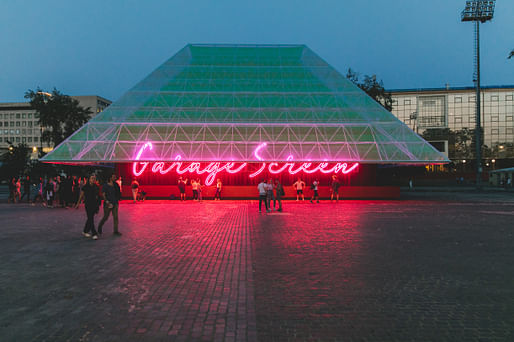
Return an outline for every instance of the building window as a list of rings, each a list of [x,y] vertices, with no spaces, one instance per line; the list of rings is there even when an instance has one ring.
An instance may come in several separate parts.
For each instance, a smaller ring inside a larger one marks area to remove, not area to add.
[[[14,121],[10,121],[10,127],[14,127]]]
[[[22,113],[22,119],[25,119],[26,118],[26,114],[24,113]]]
[[[32,133],[32,129],[27,129],[27,134],[31,135]]]
[[[498,122],[499,121],[499,117],[497,116],[491,116],[491,122]]]
[[[499,97],[497,95],[493,95],[492,97],[491,95],[491,101],[498,102],[499,101]]]
[[[38,142],[39,138],[38,137],[34,137],[34,142]]]
[[[32,127],[32,121],[28,121],[28,127]]]
[[[475,117],[474,116],[470,116],[468,120],[469,123],[475,123]]]
[[[39,119],[39,114],[38,113],[34,113],[34,117],[35,119]]]
[[[20,134],[20,130],[18,129],[16,129],[15,133],[16,131],[16,135],[19,135]]]
[[[32,118],[32,113],[28,113],[28,117],[27,115],[28,119],[30,119]]]
[[[20,119],[20,115],[18,112],[16,115],[16,119]]]
[[[2,122],[0,122],[0,127],[2,127]]]
[[[475,96],[471,96],[468,98],[468,102],[475,102],[476,101],[476,97]]]
[[[411,104],[411,100],[409,98],[408,100],[404,100],[404,105],[410,105]]]
[[[18,142],[19,144],[20,140],[20,137],[16,137],[15,139],[17,143]]]
[[[513,101],[513,95],[506,95],[506,101]]]
[[[29,143],[32,142],[32,137],[28,137],[28,141]]]
[[[26,129],[22,129],[21,131],[23,136],[24,135],[26,134]]]
[[[506,121],[513,121],[513,116],[506,116]]]
[[[22,124],[23,127],[26,127],[27,126],[27,122],[25,121],[23,121]]]
[[[462,103],[462,97],[455,97],[454,102],[457,103]]]
[[[16,123],[16,127],[20,127],[21,125],[20,121],[17,121]]]
[[[492,135],[499,135],[499,130],[497,129],[492,129],[491,132]]]
[[[22,137],[22,142],[25,143],[26,143],[26,137]]]
[[[455,123],[462,123],[462,117],[455,117]]]
[[[514,129],[512,128],[506,128],[506,134],[514,134]]]

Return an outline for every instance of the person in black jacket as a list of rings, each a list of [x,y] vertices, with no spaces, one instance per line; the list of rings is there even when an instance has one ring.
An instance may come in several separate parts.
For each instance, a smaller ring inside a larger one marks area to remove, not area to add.
[[[99,212],[99,207],[101,202],[100,195],[100,191],[99,187],[96,182],[96,178],[95,174],[91,174],[86,185],[84,185],[80,193],[80,195],[75,207],[78,209],[80,203],[83,197],[84,198],[85,208],[87,216],[87,220],[83,232],[83,236],[87,237],[91,237],[95,240],[97,240],[98,236],[94,226],[94,215]]]
[[[103,211],[104,209],[104,215],[98,226],[98,230],[99,234],[102,234],[103,225],[108,219],[110,214],[112,213],[113,221],[113,234],[117,236],[123,235],[118,231],[118,213],[119,203],[121,196],[121,192],[119,187],[116,181],[116,175],[112,174],[108,179],[107,183],[103,184],[101,193],[104,200]]]

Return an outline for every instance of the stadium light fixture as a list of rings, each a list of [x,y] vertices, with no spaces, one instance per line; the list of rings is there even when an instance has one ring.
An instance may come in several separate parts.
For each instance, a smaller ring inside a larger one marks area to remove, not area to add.
[[[476,153],[476,185],[477,189],[481,189],[481,176],[482,172],[481,151],[482,144],[481,131],[481,108],[480,85],[480,35],[479,33],[480,23],[484,23],[487,21],[492,20],[494,14],[495,2],[497,0],[470,0],[466,2],[466,6],[461,15],[461,21],[466,22],[470,21],[475,22],[475,72],[473,80],[474,80],[476,88],[476,125],[475,131]]]

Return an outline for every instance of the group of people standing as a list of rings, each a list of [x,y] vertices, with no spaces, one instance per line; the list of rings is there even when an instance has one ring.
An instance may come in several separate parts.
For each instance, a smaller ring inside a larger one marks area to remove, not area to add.
[[[282,198],[285,194],[284,188],[278,179],[274,182],[270,178],[267,182],[266,179],[262,179],[262,181],[258,184],[259,198],[259,212],[262,212],[262,203],[265,202],[265,208],[268,213],[274,210],[281,212],[282,210]],[[273,201],[273,208],[271,205],[271,201]],[[279,206],[277,209],[277,203],[278,202]]]
[[[39,203],[49,208],[58,207],[64,208],[73,206],[79,196],[80,190],[86,183],[86,177],[68,176],[57,176],[44,179],[40,177],[37,181],[27,176],[22,182],[20,178],[13,178],[9,184],[9,193],[8,202],[13,203],[21,203],[26,196],[27,203],[32,203],[32,205]],[[23,196],[21,192],[23,186]]]
[[[202,189],[203,187],[199,178],[190,180],[193,196],[193,200],[200,202],[202,201]],[[178,183],[178,187],[180,195],[180,201],[186,201],[186,187],[188,180],[181,177],[179,177]],[[214,200],[221,200],[222,183],[220,179],[217,179],[215,197],[214,195]]]
[[[285,195],[284,187],[278,179],[274,181],[270,178],[267,182],[265,178],[258,184],[259,198],[259,212],[262,212],[262,203],[265,202],[265,208],[268,213],[274,210],[281,212],[282,210],[282,199]],[[296,201],[305,200],[304,193],[306,186],[305,182],[299,177],[295,183],[293,183],[293,187],[296,191]],[[336,198],[337,203],[339,200],[339,189],[341,184],[336,175],[333,175],[330,186],[331,196],[331,202]],[[319,203],[319,187],[320,183],[318,179],[315,179],[310,186],[312,193],[310,200],[311,203]],[[273,201],[273,206],[271,206],[271,201]],[[276,206],[278,201],[279,207]]]

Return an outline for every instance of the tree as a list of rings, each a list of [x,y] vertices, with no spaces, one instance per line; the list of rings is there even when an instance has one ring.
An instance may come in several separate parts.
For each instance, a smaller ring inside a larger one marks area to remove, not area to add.
[[[510,58],[514,57],[514,50],[512,50],[509,55],[508,58],[508,59],[512,59]]]
[[[39,123],[43,129],[42,141],[52,144],[56,146],[72,134],[84,124],[87,122],[92,112],[89,107],[85,108],[81,107],[78,101],[68,96],[63,94],[54,88],[51,94],[43,91],[39,87],[36,91],[28,90],[25,94],[25,98],[29,99],[31,106],[39,116]]]
[[[369,76],[365,75],[362,83],[360,80],[359,74],[355,72],[349,67],[346,77],[364,91],[378,103],[383,106],[386,110],[391,111],[392,109],[392,98],[391,93],[385,91],[382,81],[377,82],[376,75]]]
[[[10,146],[8,151],[3,154],[0,158],[2,164],[0,168],[0,173],[3,179],[11,180],[14,177],[18,177],[23,174],[28,164],[29,160],[29,153],[30,149],[26,144],[22,143],[17,146]]]

